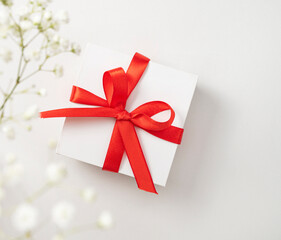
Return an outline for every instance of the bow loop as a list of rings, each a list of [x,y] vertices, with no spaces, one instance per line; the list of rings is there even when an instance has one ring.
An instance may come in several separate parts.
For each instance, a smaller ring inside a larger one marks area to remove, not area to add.
[[[128,80],[127,82],[125,71],[121,68],[117,68],[109,71],[106,71],[103,76],[103,86],[106,98],[110,107],[113,107],[122,106],[123,109],[125,109],[127,99],[128,87]]]
[[[135,53],[135,54],[128,68],[126,73],[128,81],[128,98],[129,96],[135,87],[142,76],[150,60],[150,59],[139,53]]]
[[[75,103],[88,105],[99,106],[108,107],[109,105],[107,101],[92,93],[82,88],[76,87],[78,86],[73,86],[72,89],[70,100],[70,101]]]
[[[164,102],[160,101],[153,101],[143,104],[131,112],[132,118],[132,122],[137,126],[145,130],[158,131],[160,131],[169,128],[174,120],[175,116],[175,113],[171,106]],[[161,112],[166,111],[166,110],[170,110],[171,114],[169,119],[168,120],[164,122],[160,122],[153,119],[151,117]]]

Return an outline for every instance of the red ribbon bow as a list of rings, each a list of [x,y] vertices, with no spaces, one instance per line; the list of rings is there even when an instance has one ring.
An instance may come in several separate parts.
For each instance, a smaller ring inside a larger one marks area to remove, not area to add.
[[[171,106],[164,102],[158,101],[153,101],[145,103],[134,110],[130,113],[125,110],[126,102],[128,98],[140,79],[149,62],[148,58],[136,52],[133,58],[126,73],[124,72],[123,68],[118,68],[105,72],[103,76],[103,86],[106,98],[105,100],[88,91],[73,85],[72,93],[70,99],[74,103],[99,106],[95,108],[69,108],[46,111],[40,113],[40,118],[67,117],[111,117],[116,118],[116,120],[107,153],[103,167],[103,170],[118,172],[124,151],[126,152],[138,186],[140,189],[155,193],[157,193],[141,147],[135,130],[134,125],[141,128],[153,135],[160,138],[173,143],[180,144],[183,132],[182,128],[171,126],[175,117],[175,113]],[[171,112],[170,118],[165,122],[159,122],[150,118],[159,112],[170,110]]]

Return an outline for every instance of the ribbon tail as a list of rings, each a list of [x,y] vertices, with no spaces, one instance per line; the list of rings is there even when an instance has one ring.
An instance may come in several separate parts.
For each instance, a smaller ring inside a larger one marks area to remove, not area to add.
[[[122,121],[117,121],[117,125],[124,145],[125,149],[127,155],[133,172],[138,186],[140,189],[157,194],[152,178],[143,153],[136,133],[134,126],[131,122],[127,121],[124,121],[120,120]]]
[[[109,145],[105,160],[104,164],[102,169],[105,170],[114,172],[118,172],[119,170],[123,155],[125,149],[123,143],[120,133],[118,129],[117,123],[116,121],[114,127],[113,131]]]

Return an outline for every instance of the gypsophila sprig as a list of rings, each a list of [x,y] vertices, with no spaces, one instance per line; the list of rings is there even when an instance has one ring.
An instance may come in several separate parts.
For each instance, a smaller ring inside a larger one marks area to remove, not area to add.
[[[62,37],[58,32],[60,28],[69,23],[69,16],[67,12],[63,10],[55,12],[48,9],[50,0],[31,0],[23,2],[23,6],[14,6],[12,0],[0,0],[0,39],[7,41],[11,41],[19,48],[14,48],[19,52],[19,59],[14,59],[18,54],[14,54],[12,50],[1,44],[0,51],[0,60],[6,64],[13,61],[18,61],[18,66],[13,73],[11,84],[4,84],[11,86],[7,89],[3,89],[0,85],[0,125],[8,124],[10,125],[2,127],[2,132],[4,132],[9,139],[13,139],[15,135],[14,130],[9,123],[17,117],[13,114],[8,114],[7,105],[11,105],[12,100],[18,93],[25,94],[35,92],[30,90],[34,87],[27,87],[22,90],[18,90],[19,86],[25,85],[27,80],[35,75],[39,72],[47,72],[52,73],[57,77],[62,77],[64,72],[63,66],[58,64],[49,69],[45,67],[47,62],[52,58],[63,53],[73,53],[79,55],[81,51],[80,46],[76,43]],[[32,111],[27,111],[27,113],[19,113],[18,115],[23,117],[24,121],[33,119]],[[44,91],[37,91],[37,96],[45,96]],[[29,124],[25,129],[31,129]],[[26,69],[30,69],[28,73]],[[33,70],[29,67],[32,66]]]
[[[13,100],[19,96],[30,94],[41,98],[48,94],[46,88],[37,87],[35,77],[30,85],[28,80],[40,72],[53,75],[53,79],[64,76],[64,68],[59,62],[48,68],[46,64],[49,60],[62,53],[80,54],[81,50],[80,45],[60,35],[59,31],[64,25],[69,23],[69,14],[65,11],[53,11],[49,9],[50,0],[20,0],[22,6],[18,6],[11,0],[0,0],[0,63],[4,66],[0,71],[0,133],[10,140],[17,138],[14,123],[18,124],[28,131],[32,131],[31,120],[38,117],[39,107],[34,102],[23,106],[15,106],[22,111],[14,114],[14,105],[18,102]],[[38,182],[32,172],[40,170],[25,164],[23,159],[32,157],[37,150],[37,145],[29,144],[35,148],[24,150],[33,153],[25,156],[19,155],[12,152],[0,153],[0,220],[1,224],[0,239],[18,240],[23,239],[43,239],[36,237],[41,228],[51,227],[56,229],[43,230],[42,236],[48,231],[52,234],[49,239],[58,240],[63,240],[73,235],[84,231],[93,230],[97,228],[108,229],[112,226],[113,221],[110,211],[102,212],[98,219],[82,225],[76,225],[75,221],[80,212],[75,203],[64,199],[58,199],[62,196],[57,195],[58,201],[50,205],[46,200],[43,208],[36,202],[41,199],[54,188],[61,188],[75,195],[85,204],[89,206],[95,202],[97,195],[95,188],[91,186],[81,188],[69,185],[65,181],[69,174],[66,164],[54,159],[55,149],[58,143],[56,138],[50,138],[46,143],[46,147],[51,158],[47,163],[42,183],[35,189],[22,189],[25,177],[29,176],[31,181]],[[11,76],[3,73],[10,63],[17,64],[16,69],[10,70]],[[10,188],[16,190],[12,197],[8,197]],[[43,164],[41,157],[32,160]],[[11,226],[6,231],[4,222]],[[9,230],[15,230],[10,235]],[[16,197],[22,196],[20,200]]]

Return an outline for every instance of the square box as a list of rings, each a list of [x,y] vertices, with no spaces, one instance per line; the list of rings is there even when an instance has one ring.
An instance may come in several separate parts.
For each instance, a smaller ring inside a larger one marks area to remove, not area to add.
[[[197,75],[187,73],[170,68],[150,61],[144,73],[127,101],[126,110],[130,112],[139,106],[150,101],[163,101],[167,103],[174,109],[176,116],[172,125],[183,128],[196,85],[197,81]],[[84,118],[66,118],[57,149],[57,153],[75,159],[97,166],[102,167],[104,162],[113,129],[116,120],[112,118]],[[78,79],[74,85],[85,89],[105,99],[102,81],[104,72],[118,67],[122,67],[126,71],[134,54],[128,55],[107,49],[96,45],[88,44],[84,52],[82,67]],[[161,186],[165,186],[178,145],[158,138],[139,128],[135,127],[144,155],[154,183]],[[124,154],[120,168],[119,173],[134,177],[126,154]],[[163,112],[152,118],[159,121],[166,121],[171,113]],[[73,104],[73,107],[83,107],[83,105]],[[84,105],[88,108],[93,106]]]

